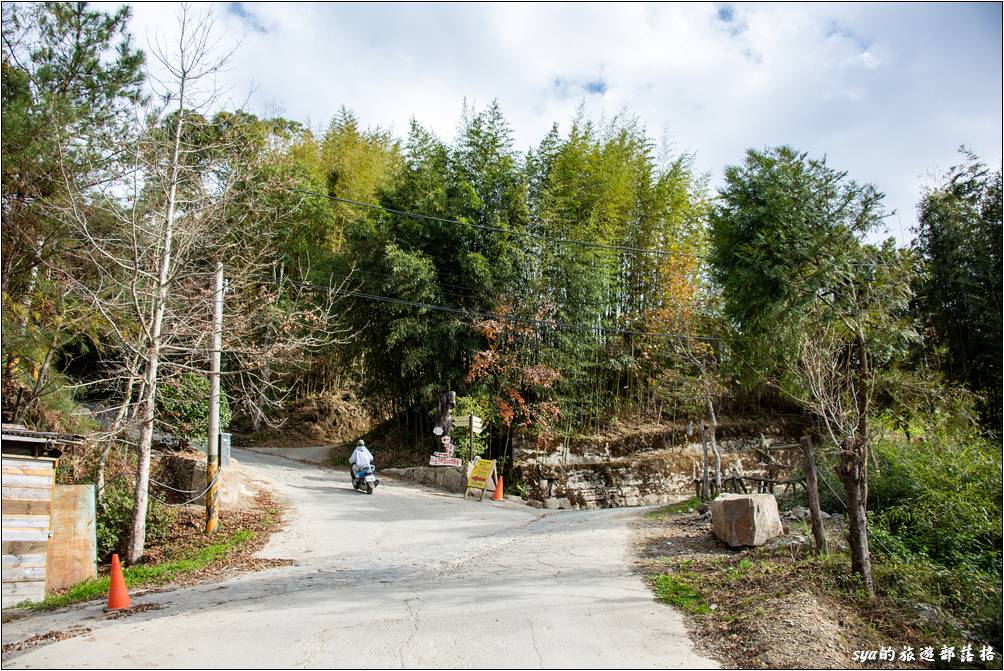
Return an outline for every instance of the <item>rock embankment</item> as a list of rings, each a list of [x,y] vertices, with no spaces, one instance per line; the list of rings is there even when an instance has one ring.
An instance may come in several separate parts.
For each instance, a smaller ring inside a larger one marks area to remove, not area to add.
[[[464,493],[466,483],[466,473],[462,467],[437,466],[423,466],[425,467],[402,468],[388,468],[379,470],[379,474],[414,482],[456,493]],[[491,483],[490,491],[494,490],[494,483]]]
[[[568,498],[577,509],[666,504],[694,493],[701,472],[703,447],[699,436],[685,425],[663,424],[624,424],[619,429],[601,435],[572,437],[568,442],[545,446],[518,441],[514,443],[513,459],[516,481],[525,484],[528,499],[543,502],[551,498]],[[717,444],[720,451],[723,478],[731,474],[785,480],[800,466],[802,458],[798,438],[803,428],[799,425],[741,424],[723,423],[719,428]]]

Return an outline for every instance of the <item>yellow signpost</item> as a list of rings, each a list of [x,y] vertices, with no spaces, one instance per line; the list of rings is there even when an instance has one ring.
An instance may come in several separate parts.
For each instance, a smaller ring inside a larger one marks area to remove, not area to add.
[[[495,460],[480,459],[474,463],[473,467],[468,477],[467,488],[465,491],[465,499],[471,490],[481,490],[481,494],[479,500],[483,500],[484,495],[489,483],[493,476],[497,479],[496,464]]]

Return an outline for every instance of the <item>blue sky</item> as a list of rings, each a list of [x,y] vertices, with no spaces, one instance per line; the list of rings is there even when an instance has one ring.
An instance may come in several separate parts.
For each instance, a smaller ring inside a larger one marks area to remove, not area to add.
[[[342,104],[356,112],[364,124],[381,126],[403,135],[411,116],[446,139],[453,137],[464,100],[482,105],[497,98],[521,149],[537,144],[555,120],[564,131],[580,106],[595,120],[630,110],[669,151],[693,151],[697,167],[718,184],[725,165],[741,161],[745,148],[790,144],[828,160],[858,181],[872,182],[887,194],[887,206],[899,212],[888,220],[890,234],[902,242],[910,238],[920,190],[958,159],[957,146],[965,144],[994,166],[1000,166],[1002,138],[1002,12],[1000,3],[792,4],[402,4],[222,3],[209,6],[225,39],[243,41],[222,78],[234,100],[248,99],[251,112],[282,115],[323,127]],[[156,32],[167,38],[176,32],[177,5],[134,2],[133,30],[140,45]]]

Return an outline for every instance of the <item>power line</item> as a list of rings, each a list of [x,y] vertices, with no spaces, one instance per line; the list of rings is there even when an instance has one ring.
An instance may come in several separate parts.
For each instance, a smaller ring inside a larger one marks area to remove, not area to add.
[[[434,278],[428,278],[428,286],[444,297],[461,300],[468,299],[476,300],[485,297],[485,294],[469,284],[457,284],[439,281]],[[367,278],[386,279],[388,275],[370,270],[356,269],[349,271],[343,271],[331,274],[332,281],[339,279],[339,285],[348,282],[357,274],[366,277],[360,278],[362,282]],[[560,301],[561,307],[572,308],[580,308],[591,307],[595,305],[593,301],[585,300],[571,300],[566,298]],[[462,276],[451,273],[436,273],[449,277],[453,277],[463,280]],[[335,275],[343,275],[337,279]],[[519,297],[518,302],[524,298]]]
[[[463,221],[391,208],[376,204],[363,202],[322,193],[289,187],[280,187],[288,191],[327,199],[370,209],[377,210],[417,219],[447,223],[479,229],[505,233],[511,235],[538,239],[557,244],[570,244],[589,248],[640,253],[669,257],[674,256],[688,256],[696,258],[705,258],[700,255],[686,252],[674,252],[623,245],[614,245],[563,238],[557,238],[534,233]]]
[[[483,224],[479,224],[392,208],[373,203],[367,203],[323,193],[290,187],[278,187],[290,192],[313,196],[369,209],[381,211],[422,220],[433,221],[504,233],[515,236],[537,239],[550,243],[577,245],[588,248],[648,254],[663,257],[688,257],[698,259],[709,259],[709,255],[678,251],[673,252],[625,245],[614,245],[564,238],[558,238],[539,234]],[[887,264],[881,261],[850,261],[848,265],[870,267]]]
[[[463,308],[395,298],[351,290],[347,290],[318,284],[303,282],[289,282],[292,284],[306,288],[342,296],[432,310],[467,316],[472,316],[503,321],[521,322],[548,327],[559,330],[588,331],[598,333],[647,336],[689,340],[700,340],[708,342],[722,342],[721,338],[710,336],[681,334],[665,332],[652,332],[627,329],[620,329],[598,326],[587,326],[556,321],[484,312]]]

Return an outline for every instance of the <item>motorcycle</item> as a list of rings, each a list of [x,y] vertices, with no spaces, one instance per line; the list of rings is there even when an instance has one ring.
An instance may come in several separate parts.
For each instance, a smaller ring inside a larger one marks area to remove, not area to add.
[[[373,464],[359,471],[352,469],[353,487],[360,491],[364,491],[368,494],[373,494],[375,487],[380,483],[376,476],[376,468]]]

